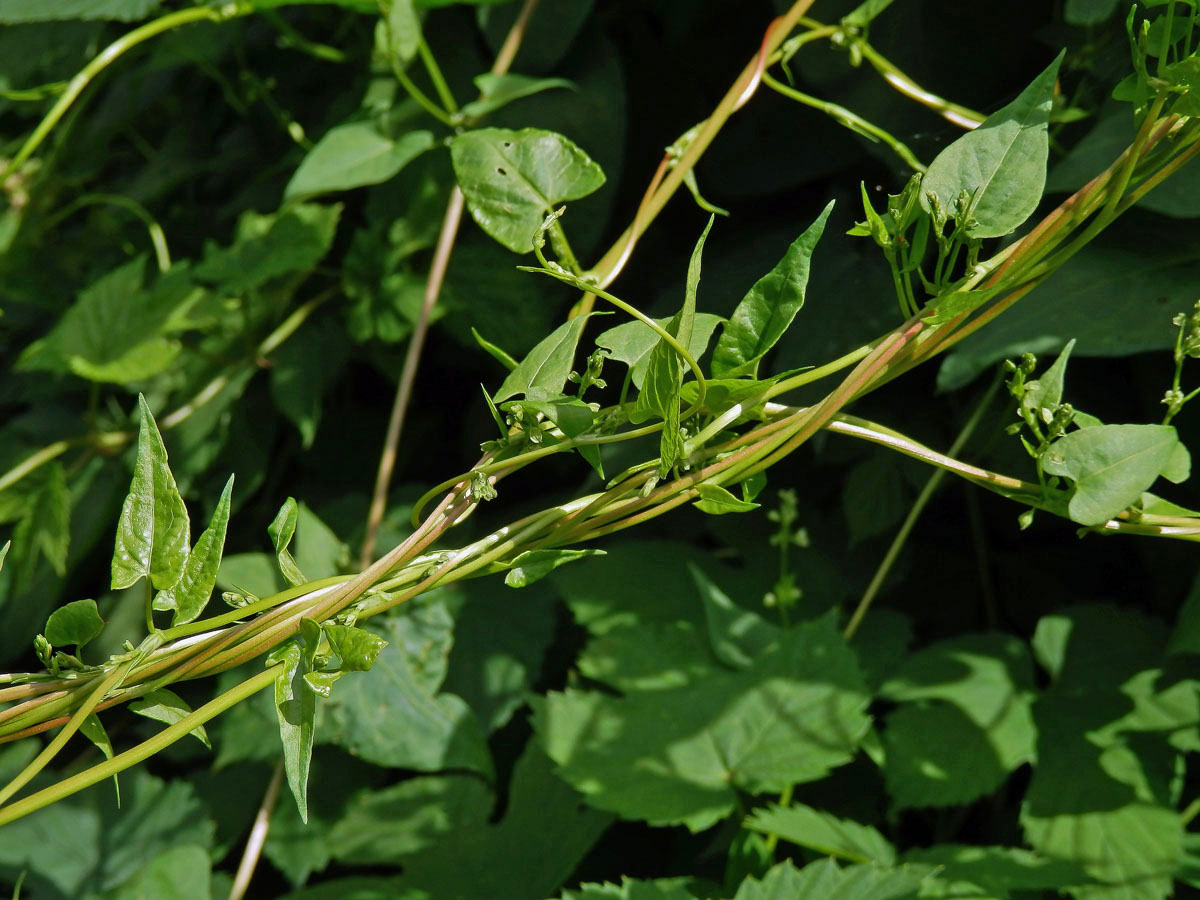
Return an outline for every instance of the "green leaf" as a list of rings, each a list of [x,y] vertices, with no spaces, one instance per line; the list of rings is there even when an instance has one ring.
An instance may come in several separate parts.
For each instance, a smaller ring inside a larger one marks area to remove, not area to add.
[[[812,255],[834,205],[831,201],[813,223],[793,242],[784,256],[768,274],[759,279],[734,310],[717,343],[712,360],[712,374],[717,377],[747,374],[755,376],[761,359],[781,338],[803,305],[809,276]]]
[[[187,511],[169,467],[166,451],[153,416],[144,398],[139,394],[140,427],[133,478],[122,508],[111,566],[111,588],[117,589],[127,588],[146,576],[156,589],[163,590],[175,584],[182,574],[187,557],[190,538],[190,525]]]
[[[912,492],[906,483],[905,473],[894,454],[874,453],[852,467],[844,483],[841,500],[842,513],[845,517],[852,543],[863,541],[891,531],[901,522],[912,503]]]
[[[207,247],[203,261],[195,269],[195,277],[234,293],[243,293],[259,288],[271,280],[290,273],[311,270],[325,255],[332,243],[342,208],[340,204],[326,205],[311,203],[290,205],[285,211],[268,216],[246,211],[239,220],[235,242],[229,248]]]
[[[1063,58],[1061,54],[1013,101],[987,118],[978,128],[963,135],[936,157],[925,174],[921,187],[921,203],[926,212],[932,212],[928,194],[936,195],[941,206],[962,223],[974,218],[965,231],[972,238],[1001,237],[1014,231],[1032,214],[1041,198],[1045,184],[1048,153],[1048,121],[1058,69]],[[959,209],[960,196],[964,191],[969,198],[969,209]]]
[[[1075,484],[1068,508],[1072,520],[1086,526],[1101,524],[1135,503],[1171,462],[1179,443],[1174,427],[1157,425],[1102,425],[1069,433],[1052,444],[1044,457],[1043,466],[1047,473],[1070,478]]]
[[[322,631],[331,648],[338,658],[337,669],[342,672],[370,670],[381,650],[387,646],[387,641],[367,630],[333,622],[326,622],[322,624]]]
[[[841,23],[844,28],[864,28],[890,6],[893,0],[866,0],[841,19]]]
[[[46,622],[44,633],[48,641],[55,646],[67,646],[74,645],[81,648],[100,634],[105,624],[100,615],[95,601],[90,598],[71,602],[54,611]]]
[[[54,21],[107,19],[130,22],[145,18],[159,7],[161,0],[54,0],[48,3],[43,0],[7,0],[0,8],[0,23],[7,24]]]
[[[1087,883],[1090,879],[1080,866],[1072,862],[1048,858],[1027,850],[1018,848],[965,846],[942,843],[931,847],[911,850],[904,854],[905,862],[934,866],[939,869],[926,883],[921,896],[940,897],[978,896],[1008,898],[1012,892],[1055,890]]]
[[[300,509],[294,498],[289,496],[268,527],[268,534],[275,549],[279,569],[287,583],[293,587],[306,583],[308,580],[298,566],[288,548],[295,533]]]
[[[630,367],[633,384],[640,389],[644,383],[651,353],[662,338],[642,321],[634,320],[604,331],[596,339],[596,345],[609,351],[609,357],[624,363]],[[703,355],[717,325],[726,320],[712,313],[695,313],[691,339],[687,346],[690,354],[697,360]],[[670,317],[653,320],[664,329],[671,323]]]
[[[760,504],[741,500],[719,485],[703,483],[695,487],[701,499],[694,503],[695,507],[710,515],[720,515],[732,513],[744,513],[759,508]]]
[[[1097,25],[1106,21],[1111,17],[1118,4],[1118,0],[1067,0],[1063,12],[1065,21],[1069,24],[1079,26]]]
[[[1064,347],[1055,361],[1037,380],[1025,383],[1026,392],[1021,402],[1023,407],[1044,421],[1048,421],[1046,417],[1052,414],[1062,401],[1065,373],[1068,360],[1076,342],[1073,338]],[[1043,415],[1042,410],[1048,411]]]
[[[501,348],[483,338],[473,326],[471,332],[479,346],[500,363],[510,372],[518,366],[518,361]]]
[[[285,773],[302,821],[308,822],[308,778],[315,732],[316,695],[304,678],[312,671],[321,631],[319,623],[302,617],[299,635],[270,653],[266,664],[278,666],[275,684],[275,705],[283,751]]]
[[[737,790],[757,794],[824,777],[831,769],[849,760],[870,722],[864,711],[869,700],[853,657],[830,617],[783,632],[778,645],[740,672],[716,672],[677,689],[631,692],[620,698],[575,689],[551,693],[535,704],[535,729],[562,776],[586,796],[591,805],[654,824],[685,824],[695,832],[708,827],[734,810]]]
[[[538,129],[527,128],[520,131],[497,129],[478,129],[455,136],[450,143],[452,163],[469,210],[482,229],[513,252],[527,253],[533,250],[533,238],[545,218],[560,203],[585,197],[605,183],[604,174],[586,153],[562,135]]]
[[[411,131],[394,140],[382,134],[374,122],[364,121],[336,126],[324,135],[303,159],[284,191],[285,200],[327,192],[347,190],[388,181],[421,154],[433,148],[435,141],[432,133],[425,130]],[[403,7],[405,2],[395,2],[392,7]]]
[[[887,868],[896,864],[896,851],[877,829],[801,804],[786,807],[774,805],[754,811],[745,823],[746,827],[765,834],[774,834],[796,845],[816,851],[819,855],[838,857],[857,863],[873,863]]]
[[[540,414],[553,423],[569,438],[574,438],[585,432],[593,425],[594,413],[591,407],[580,399],[562,394],[549,394],[542,389],[534,387],[528,391],[524,399],[503,404],[505,409],[520,416],[521,410],[533,414]]]
[[[116,891],[106,896],[106,900],[145,900],[150,897],[159,900],[212,900],[210,853],[205,847],[194,844],[182,844],[166,850],[149,861]]]
[[[416,57],[421,41],[421,21],[414,7],[412,0],[392,0],[388,5],[386,22],[392,51],[402,66]]]
[[[616,628],[590,641],[578,660],[579,671],[587,677],[623,693],[674,690],[696,683],[724,670],[712,649],[713,639],[708,632],[688,622],[677,621],[669,624],[660,623]]]
[[[515,100],[555,88],[577,89],[573,82],[560,78],[537,78],[510,73],[501,75],[486,73],[474,77],[474,82],[481,95],[480,99],[465,104],[460,111],[464,116],[472,118],[484,116],[501,108]]]
[[[323,411],[326,392],[335,384],[349,353],[349,343],[342,331],[317,324],[302,328],[272,355],[270,374],[271,394],[276,406],[296,427],[300,433],[303,447],[308,450],[314,441]]]
[[[841,869],[832,858],[811,863],[798,871],[790,860],[777,864],[760,880],[751,878],[743,881],[733,900],[904,900],[915,897],[922,883],[933,871],[929,867],[917,866],[887,868],[871,865],[856,865]]]
[[[734,668],[743,669],[753,664],[755,658],[779,641],[780,629],[755,613],[737,605],[696,566],[690,562],[687,567],[699,591],[703,602],[709,640],[714,655],[723,663]]]
[[[39,556],[44,557],[60,577],[65,574],[70,540],[70,512],[71,498],[65,470],[60,463],[55,462],[46,467],[40,484],[28,500],[13,532],[13,538],[19,550],[16,569],[16,583],[23,586],[30,584],[35,575]]]
[[[583,558],[606,555],[603,550],[587,549],[585,550],[541,550],[527,551],[520,554],[513,560],[511,566],[504,579],[506,585],[513,588],[523,588],[536,582],[558,567]]]
[[[461,697],[438,691],[445,676],[454,625],[443,603],[429,603],[392,617],[379,625],[380,636],[390,645],[369,671],[344,682],[328,704],[334,741],[361,758],[376,765],[424,771],[461,768],[492,776],[492,763],[479,724]],[[380,716],[378,710],[387,709],[388,715]]]
[[[571,370],[577,346],[587,321],[588,316],[576,316],[561,324],[549,335],[533,347],[517,367],[511,371],[492,398],[497,404],[519,394],[526,394],[536,388],[552,394],[561,394]]]
[[[648,880],[633,879],[623,876],[620,885],[609,883],[582,883],[577,890],[565,890],[561,895],[561,900],[696,900],[697,894],[688,889],[691,879],[685,877]]]
[[[158,688],[129,703],[129,710],[150,719],[170,725],[180,721],[192,712],[191,707],[176,694],[166,688]],[[203,723],[190,731],[204,746],[212,749]]]
[[[173,610],[172,627],[193,621],[201,615],[214,589],[224,547],[225,536],[230,514],[231,495],[234,478],[231,474],[223,490],[208,527],[200,536],[185,562],[181,576],[177,582],[154,598],[153,608],[157,610]]]

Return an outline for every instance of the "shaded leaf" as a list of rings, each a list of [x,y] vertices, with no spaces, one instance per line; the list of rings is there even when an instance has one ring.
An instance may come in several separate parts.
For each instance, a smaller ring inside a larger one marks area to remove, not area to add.
[[[481,95],[480,99],[465,104],[460,111],[466,117],[481,117],[499,109],[515,100],[547,90],[558,88],[577,89],[573,82],[562,78],[537,78],[509,73],[498,75],[490,73],[485,73],[475,77],[474,82]]]
[[[19,552],[13,557],[17,563],[15,580],[18,585],[28,585],[35,576],[39,556],[45,559],[59,576],[65,575],[70,539],[70,512],[71,498],[65,469],[57,461],[45,467],[44,476],[22,510],[12,535]]]
[[[236,239],[229,248],[221,248],[211,245],[206,248],[204,259],[194,270],[197,279],[213,283],[231,292],[240,293],[260,287],[272,279],[289,273],[308,270],[315,266],[328,250],[333,240],[342,208],[340,204],[326,205],[311,203],[290,205],[284,212],[266,215],[246,211],[239,220]]]
[[[921,203],[926,212],[932,212],[928,194],[936,195],[941,207],[963,222],[974,218],[975,224],[967,226],[966,233],[973,238],[1001,237],[1014,231],[1032,214],[1041,198],[1045,184],[1048,153],[1047,126],[1058,69],[1063,58],[1061,54],[1013,101],[987,118],[978,128],[963,135],[936,157],[925,174],[921,186]],[[969,209],[959,209],[960,195],[964,192],[969,197]]]
[[[711,369],[715,377],[749,374],[755,377],[761,359],[781,338],[803,305],[808,281],[812,255],[834,205],[831,201],[813,223],[792,244],[779,263],[756,283],[737,306],[725,327],[714,350]]]
[[[888,868],[896,863],[896,851],[877,829],[801,804],[793,804],[786,807],[774,805],[754,811],[746,822],[746,827],[767,834],[774,834],[796,845],[814,850],[821,856],[834,856],[858,863],[874,863]]]
[[[450,143],[451,156],[457,178],[472,216],[484,231],[513,252],[526,253],[533,250],[533,238],[547,214],[553,212],[557,204],[586,196],[604,184],[604,174],[585,152],[561,134],[528,128],[520,131],[497,129],[477,129],[455,136]]]
[[[201,534],[186,561],[180,578],[176,583],[156,596],[152,607],[157,610],[173,610],[172,627],[193,621],[200,616],[212,594],[221,560],[230,512],[231,496],[234,477],[231,475],[222,492],[208,528]]]
[[[160,6],[160,0],[58,0],[48,3],[43,0],[9,0],[0,7],[0,23],[11,24],[30,22],[63,21],[78,19],[89,20],[104,19],[124,21],[133,21],[144,18]]]
[[[515,369],[511,371],[492,398],[496,404],[519,394],[526,394],[535,388],[554,394],[561,394],[571,370],[577,345],[587,322],[587,316],[578,316],[565,321],[532,349]]]
[[[336,126],[324,135],[303,159],[284,191],[285,199],[356,188],[389,180],[421,154],[432,148],[435,143],[432,132],[424,130],[411,131],[394,140],[382,134],[374,122],[364,121]],[[397,0],[392,8],[404,7],[405,3]]]
[[[166,688],[158,688],[133,701],[128,705],[131,711],[147,718],[171,725],[183,719],[192,712],[191,707],[176,694]],[[189,732],[207,747],[212,748],[205,728],[202,723]]]
[[[737,605],[696,566],[689,563],[688,568],[702,599],[710,644],[715,657],[728,666],[740,669],[750,666],[756,657],[780,640],[780,629],[753,612]]]
[[[111,588],[118,589],[129,587],[143,577],[149,578],[154,588],[164,590],[178,581],[185,565],[190,537],[190,525],[187,511],[169,467],[166,451],[153,416],[144,398],[139,395],[140,428],[132,482],[121,513],[112,560]]]
[[[760,880],[751,878],[744,881],[733,900],[898,900],[917,896],[917,891],[932,870],[923,866],[906,866],[898,868],[887,868],[871,865],[856,865],[841,869],[831,858],[814,862],[797,871],[790,860],[777,864]]]
[[[181,844],[164,851],[150,860],[130,879],[114,892],[106,896],[106,900],[145,900],[150,897],[159,900],[212,900],[210,855],[206,847],[195,844]]]
[[[1078,865],[1067,861],[1048,858],[1022,848],[961,846],[953,844],[938,844],[932,847],[910,850],[904,854],[905,862],[936,866],[940,869],[926,883],[922,896],[953,897],[982,894],[989,897],[1006,898],[1014,891],[1054,890],[1087,883],[1090,879]]]

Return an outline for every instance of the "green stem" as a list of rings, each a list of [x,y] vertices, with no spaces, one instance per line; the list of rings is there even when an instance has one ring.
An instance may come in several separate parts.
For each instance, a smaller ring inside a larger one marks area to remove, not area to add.
[[[0,827],[23,816],[52,804],[82,789],[104,780],[154,755],[187,735],[193,730],[238,703],[274,683],[277,674],[272,670],[266,669],[202,706],[145,742],[106,761],[9,805],[0,807]]]
[[[411,98],[421,106],[427,113],[447,127],[453,127],[454,122],[450,115],[430,99],[408,76],[398,63],[393,62],[393,72],[398,81]]]
[[[164,232],[161,226],[143,205],[131,198],[115,194],[93,193],[80,196],[49,220],[45,228],[50,228],[62,221],[79,209],[95,205],[111,205],[127,210],[141,220],[147,229],[156,257],[156,261],[160,272],[166,272],[171,266],[171,259]]]
[[[110,44],[90,62],[69,82],[61,96],[0,174],[0,182],[17,170],[29,159],[90,83],[105,69],[121,56],[138,45],[162,33],[193,22],[206,21],[220,23],[251,13],[254,7],[241,2],[232,2],[219,7],[197,6],[175,11],[138,27]]]
[[[949,121],[966,129],[973,129],[983,122],[986,117],[977,111],[945,99],[924,89],[881,54],[865,40],[860,39],[855,42],[856,47],[888,84],[902,94],[937,112]]]
[[[418,36],[418,52],[425,68],[444,107],[452,116],[458,114],[459,108],[438,64],[422,34]]]

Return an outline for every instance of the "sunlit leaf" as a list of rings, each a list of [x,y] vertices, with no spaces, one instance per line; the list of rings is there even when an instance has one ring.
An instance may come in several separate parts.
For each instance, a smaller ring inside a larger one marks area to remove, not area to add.
[[[158,688],[133,701],[128,706],[131,711],[147,718],[171,725],[185,718],[194,710],[176,694],[167,688]],[[189,733],[195,736],[204,746],[212,748],[205,728],[201,723]]]
[[[896,851],[877,829],[851,820],[839,818],[821,810],[799,803],[786,807],[772,806],[756,810],[745,823],[747,827],[766,834],[776,834],[781,838],[799,846],[811,849],[823,856],[834,856],[856,863],[874,863],[881,866],[893,866],[896,860]]]
[[[75,645],[81,648],[99,635],[105,625],[94,600],[84,599],[71,602],[54,611],[47,620],[44,634],[51,644],[57,646]]]
[[[465,104],[460,111],[463,115],[470,117],[481,117],[497,110],[518,99],[548,90],[557,88],[576,89],[574,83],[566,79],[558,78],[535,78],[511,73],[500,75],[486,73],[475,77],[474,82],[481,95],[480,99]]]
[[[275,682],[275,706],[278,720],[286,777],[302,820],[308,821],[308,780],[315,730],[316,695],[307,685],[304,677],[312,671],[320,635],[320,625],[310,619],[301,619],[300,633],[268,655],[268,665],[278,666]]]
[[[289,585],[296,586],[309,581],[298,566],[288,548],[295,533],[299,514],[298,505],[293,497],[288,497],[268,527],[268,533],[275,549],[277,562],[281,573]]]
[[[571,370],[576,349],[588,317],[579,316],[567,320],[539,342],[509,374],[493,396],[493,401],[499,403],[519,394],[525,394],[535,388],[559,395],[567,382],[567,377]]]
[[[526,551],[515,558],[504,580],[505,585],[515,588],[523,588],[536,582],[558,567],[589,556],[603,556],[606,552],[596,549],[582,550],[544,550]]]
[[[597,336],[596,345],[609,351],[609,357],[624,363],[630,367],[633,384],[640,389],[643,385],[651,353],[660,340],[660,336],[640,320],[634,320],[604,331]],[[687,347],[693,358],[698,359],[703,355],[717,326],[725,321],[722,317],[709,313],[697,312],[694,318],[692,337]],[[654,319],[659,326],[666,328],[671,322],[670,318]]]
[[[302,161],[286,187],[284,194],[286,199],[354,188],[384,182],[393,177],[418,156],[435,146],[432,132],[423,130],[411,131],[394,140],[380,133],[375,123],[364,121],[337,126],[325,134]],[[405,3],[399,0],[393,6],[402,8]]]
[[[234,476],[231,475],[222,492],[208,528],[201,534],[186,561],[180,578],[176,583],[155,597],[153,607],[157,610],[173,610],[172,627],[193,621],[202,613],[214,589],[223,551],[230,510],[231,498]]]

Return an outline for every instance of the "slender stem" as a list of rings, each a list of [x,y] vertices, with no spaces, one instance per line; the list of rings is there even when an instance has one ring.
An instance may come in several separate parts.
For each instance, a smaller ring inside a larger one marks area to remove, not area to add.
[[[79,438],[70,440],[60,440],[44,447],[34,453],[0,477],[0,492],[16,483],[43,465],[52,461],[74,446],[79,446],[82,442]]]
[[[454,122],[450,114],[440,107],[432,100],[412,81],[399,63],[393,60],[393,74],[409,96],[431,116],[448,127],[453,127]]]
[[[975,128],[984,121],[985,116],[977,111],[945,99],[922,88],[914,81],[881,54],[867,41],[861,39],[855,42],[855,46],[890,86],[902,94],[932,109],[948,121],[968,130]]]
[[[141,220],[147,229],[156,257],[156,262],[160,272],[166,272],[171,266],[171,259],[164,232],[161,226],[143,205],[132,198],[117,194],[93,193],[78,197],[50,219],[46,227],[51,228],[81,208],[97,205],[112,205],[127,210]]]
[[[902,523],[846,626],[843,634],[847,641],[854,636],[918,520],[945,477],[946,470],[938,468],[929,478]],[[1003,381],[996,376],[948,451],[948,457],[955,457],[960,453],[990,406]]]
[[[198,21],[222,22],[251,13],[254,7],[235,1],[219,7],[197,6],[175,11],[138,27],[111,43],[74,76],[51,109],[0,174],[0,182],[17,170],[29,159],[91,82],[103,71],[121,56],[141,43],[169,30]]]
[[[418,52],[425,68],[444,107],[452,116],[458,114],[459,108],[436,60],[422,34],[418,38]]]
[[[284,776],[284,765],[281,758],[276,764],[257,812],[230,891],[229,900],[241,900],[245,896],[262,852],[269,831],[271,816],[277,803]]]

